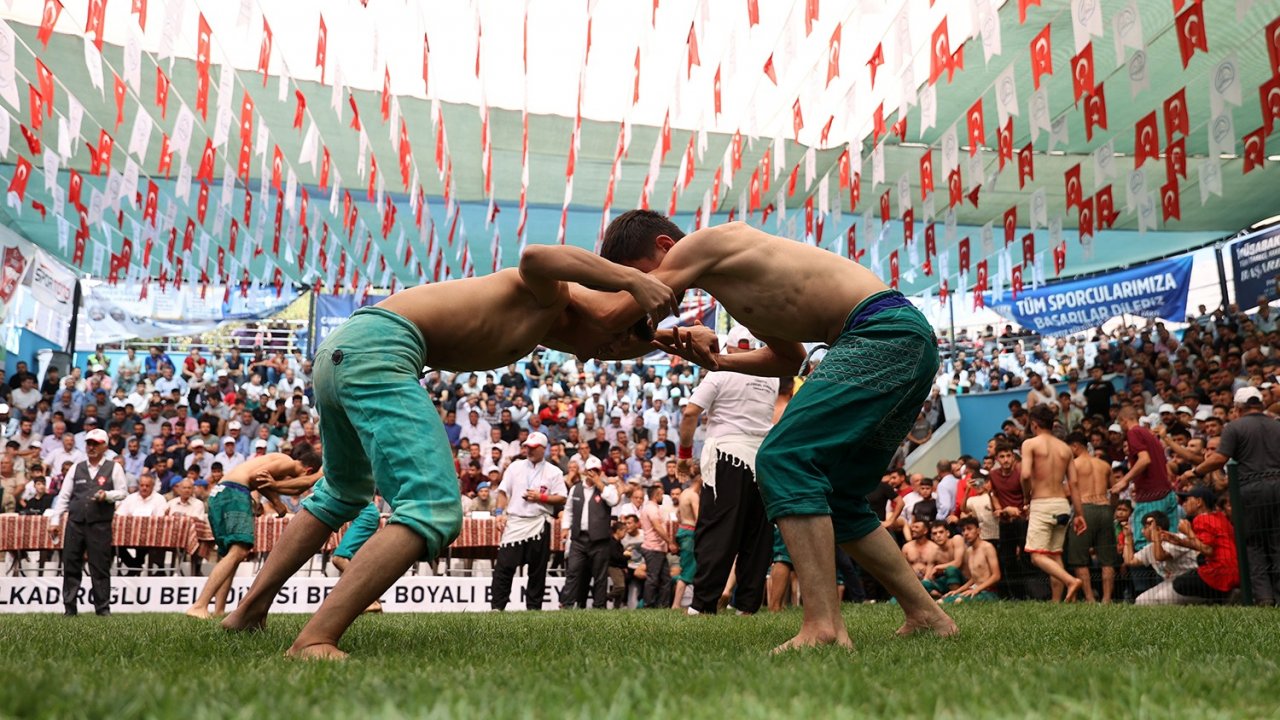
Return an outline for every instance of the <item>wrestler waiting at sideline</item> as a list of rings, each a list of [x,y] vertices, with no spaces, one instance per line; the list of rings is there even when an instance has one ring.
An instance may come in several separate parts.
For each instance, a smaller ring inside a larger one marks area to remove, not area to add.
[[[1116,570],[1121,560],[1115,530],[1114,516],[1107,493],[1112,479],[1110,464],[1089,453],[1087,438],[1079,431],[1068,434],[1067,441],[1074,456],[1078,487],[1086,526],[1085,533],[1069,539],[1066,548],[1066,560],[1073,573],[1083,584],[1083,593],[1086,601],[1095,602],[1090,574],[1091,560],[1095,556],[1101,569],[1102,587],[1101,603],[1111,603],[1115,582]]]
[[[290,524],[240,605],[222,623],[229,631],[261,628],[279,588],[320,548],[332,532],[356,517],[373,497],[375,488],[393,509],[386,526],[362,548],[288,651],[291,656],[344,658],[336,643],[355,618],[420,559],[434,559],[458,534],[463,520],[458,485],[443,422],[433,413],[421,413],[431,402],[419,379],[424,367],[458,370],[506,366],[542,344],[590,358],[606,340],[636,356],[648,348],[624,331],[626,342],[598,333],[577,293],[588,291],[570,286],[570,281],[626,292],[656,320],[670,314],[679,304],[673,292],[658,280],[615,265],[582,273],[556,266],[552,257],[531,246],[522,257],[520,267],[485,276],[414,287],[360,310],[328,337],[317,352],[313,373],[326,473]],[[403,427],[419,427],[421,431],[405,436]]]
[[[804,619],[798,634],[777,650],[824,643],[851,646],[835,587],[827,580],[836,574],[834,546],[838,541],[854,561],[900,601],[905,617],[900,636],[925,629],[944,636],[957,632],[955,624],[925,591],[867,501],[930,392],[939,366],[936,338],[928,321],[908,300],[858,264],[827,251],[768,234],[740,222],[705,228],[687,236],[665,216],[639,209],[621,214],[607,227],[600,254],[614,262],[651,273],[678,294],[693,286],[707,291],[767,346],[750,352],[719,355],[714,331],[704,327],[682,328],[664,349],[709,368],[773,377],[793,376],[805,361],[803,342],[816,341],[832,345],[823,361],[802,386],[758,450],[756,471],[768,515],[778,523],[795,565],[804,601]],[[606,313],[606,328],[625,328],[643,315],[643,310],[618,297]],[[546,251],[560,253],[586,271],[602,259],[577,248],[555,245]]]
[[[1085,583],[1066,571],[1062,557],[1069,515],[1074,509],[1074,518],[1071,523],[1077,535],[1082,535],[1087,528],[1077,485],[1077,471],[1070,448],[1051,433],[1057,413],[1050,405],[1039,405],[1029,412],[1034,436],[1022,443],[1022,482],[1025,496],[1029,498],[1027,540],[1023,550],[1031,556],[1032,563],[1050,577],[1053,601],[1071,602]]]
[[[994,600],[999,598],[993,590],[1001,577],[997,554],[993,545],[981,537],[980,524],[976,517],[970,516],[960,519],[959,525],[965,545],[963,564],[963,573],[966,580],[962,586],[947,593],[941,600],[945,603],[959,603],[976,600]]]
[[[282,494],[296,496],[312,486],[322,474],[320,470],[321,458],[309,449],[295,458],[283,453],[273,453],[253,458],[238,465],[211,490],[208,505],[209,523],[220,559],[211,572],[198,597],[186,614],[193,617],[210,618],[209,603],[215,602],[215,615],[223,614],[236,570],[252,551],[255,540],[255,515],[252,491],[257,490],[282,516],[285,510],[277,495]]]

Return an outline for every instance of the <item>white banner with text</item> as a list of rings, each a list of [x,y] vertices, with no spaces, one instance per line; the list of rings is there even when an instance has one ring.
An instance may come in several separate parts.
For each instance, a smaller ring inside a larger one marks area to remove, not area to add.
[[[437,576],[404,576],[380,597],[385,612],[481,612],[489,610],[492,578],[468,578]],[[112,577],[111,582],[111,608],[113,613],[183,612],[193,604],[205,582],[205,577]],[[2,577],[0,581],[0,613],[63,612],[62,577]],[[316,610],[339,579],[329,577],[298,577],[290,580],[275,597],[272,612],[310,613]],[[559,609],[564,577],[548,577],[542,600],[542,610]],[[526,577],[515,577],[507,610],[524,610],[526,606]],[[233,608],[247,592],[253,577],[235,577],[227,608]],[[77,598],[77,607],[81,613],[93,613],[89,580],[86,576]]]

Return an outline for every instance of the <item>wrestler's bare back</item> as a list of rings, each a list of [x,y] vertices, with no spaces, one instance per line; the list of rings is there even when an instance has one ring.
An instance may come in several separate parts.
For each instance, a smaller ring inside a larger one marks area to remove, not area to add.
[[[286,480],[305,474],[306,470],[302,465],[287,454],[278,452],[250,458],[224,475],[223,482],[229,482],[245,486],[255,490],[259,489],[264,483],[263,473],[269,474],[273,480],[279,481]]]
[[[569,305],[570,295],[566,288],[552,305],[542,305],[524,283],[518,270],[511,268],[489,275],[420,286],[401,291],[380,302],[377,306],[403,316],[415,324],[422,333],[427,345],[427,363],[430,367],[451,370],[468,370],[500,367],[516,361],[541,344],[547,344],[548,336]]]
[[[1068,474],[1068,467],[1074,460],[1069,446],[1052,435],[1040,434],[1023,442],[1022,447],[1024,486],[1029,486],[1029,499],[1033,500],[1069,497],[1064,481]],[[1026,472],[1029,464],[1031,468],[1031,473]]]
[[[1085,452],[1073,460],[1076,469],[1077,485],[1082,501],[1086,503],[1103,504],[1108,501],[1108,492],[1111,482],[1111,475],[1110,466],[1105,462]]]
[[[798,342],[835,342],[853,308],[871,295],[889,288],[868,269],[836,254],[798,242],[768,234],[738,221],[697,231],[678,241],[654,273],[678,291],[694,286],[708,291],[738,320],[759,336]],[[682,276],[679,266],[691,263],[700,267],[696,277]],[[679,261],[668,276],[668,264]]]

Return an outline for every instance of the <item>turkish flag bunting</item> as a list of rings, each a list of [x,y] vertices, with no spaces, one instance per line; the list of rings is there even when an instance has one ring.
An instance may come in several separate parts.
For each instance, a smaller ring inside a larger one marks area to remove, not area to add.
[[[1274,131],[1276,118],[1280,118],[1280,75],[1276,75],[1259,87],[1260,103],[1262,111],[1264,129],[1269,136]]]
[[[1099,228],[1112,228],[1118,216],[1114,209],[1114,203],[1112,185],[1106,185],[1096,193],[1094,202],[1096,211],[1096,223]]]
[[[42,144],[39,135],[30,130],[24,125],[20,125],[21,131],[28,146],[29,152],[34,156],[39,156],[42,152]],[[93,145],[86,142],[92,154],[91,159],[93,163],[94,174],[97,174],[97,160],[96,149]]]
[[[107,173],[111,167],[111,161],[114,142],[112,136],[107,133],[103,128],[100,132],[98,148],[97,154],[100,168],[103,173]]]
[[[29,106],[30,120],[33,130],[38,131],[42,128],[45,114],[44,107],[44,100],[39,90],[36,89],[34,85],[29,85]]]
[[[748,211],[751,212],[760,208],[761,200],[760,169],[758,166],[753,173],[750,181],[749,190],[749,200]]]
[[[925,255],[927,259],[936,255],[936,227],[934,223],[928,223],[925,227],[924,235],[925,249]]]
[[[847,188],[851,180],[851,170],[850,151],[847,146],[839,157],[838,163],[840,188]],[[761,170],[766,181],[763,191],[768,192],[767,180],[769,175],[769,152],[767,149],[761,161]]]
[[[148,184],[144,208],[144,221],[155,227],[157,214],[158,202],[158,187],[154,181],[148,180]],[[234,243],[231,250],[234,252]]]
[[[811,195],[806,200],[804,204],[804,224],[806,237],[812,238],[814,235],[814,207],[813,196]]]
[[[283,156],[278,144],[273,149],[272,172],[271,179],[272,187],[278,191],[281,189],[281,185],[283,165]]]
[[[773,59],[773,54],[771,53],[765,62],[763,68],[764,73],[775,86],[777,85],[777,79]]]
[[[202,120],[207,120],[208,108],[208,94],[209,86],[208,75],[197,73],[196,82],[196,110],[200,112]]]
[[[252,99],[248,94],[246,89],[242,96],[239,133],[241,141],[243,144],[251,148],[253,137],[253,125],[254,103]]]
[[[1034,180],[1034,160],[1032,143],[1029,143],[1018,152],[1018,164],[1019,186],[1021,190],[1028,181]]]
[[[83,184],[82,178],[79,172],[74,169],[69,170],[69,179],[68,200],[71,205],[78,209],[82,207],[81,200],[81,195]],[[154,185],[154,183],[149,184]]]
[[[302,128],[303,119],[306,109],[306,100],[301,90],[295,90],[296,105],[293,123],[293,127],[298,129]]]
[[[1091,195],[1089,198],[1083,198],[1079,205],[1078,218],[1078,233],[1081,238],[1094,236],[1095,226],[1095,216],[1094,199]]]
[[[156,72],[156,85],[155,100],[157,107],[161,110],[162,118],[167,117],[167,103],[169,91],[170,81],[161,68],[157,65]]]
[[[1197,1],[1193,3],[1176,17],[1176,25],[1179,49],[1183,68],[1186,69],[1196,48],[1208,54],[1208,48],[1203,6],[1202,2]]]
[[[86,15],[85,35],[93,37],[94,44],[101,53],[103,45],[104,20],[106,0],[89,0]]]
[[[1035,263],[1035,238],[1033,233],[1027,233],[1022,239],[1023,265],[1031,265]]]
[[[914,241],[914,212],[912,208],[906,208],[903,212],[903,216],[902,220],[903,224],[904,243],[909,244]]]
[[[1003,127],[999,128],[998,135],[998,155],[999,169],[1003,170],[1005,163],[1013,160],[1013,118],[1010,116]]]
[[[805,0],[806,9],[805,10],[805,17],[806,37],[812,32],[813,24],[818,21],[819,13],[819,0]]]
[[[1175,179],[1168,182],[1161,187],[1162,209],[1163,220],[1167,222],[1171,219],[1180,220],[1180,194],[1178,181]]]
[[[884,119],[884,105],[882,101],[876,108],[873,114],[873,144],[878,143],[880,138],[886,133],[886,127]]]
[[[263,32],[261,42],[257,69],[262,75],[264,88],[267,81],[272,43],[272,32],[264,15],[263,20]]]
[[[1074,99],[1077,104],[1083,96],[1094,92],[1095,82],[1095,72],[1092,43],[1090,42],[1077,54],[1071,58]]]
[[[319,186],[321,190],[328,189],[330,168],[330,156],[327,147],[322,147],[322,159],[319,180]]]
[[[1164,101],[1163,106],[1163,111],[1165,123],[1166,143],[1172,142],[1174,133],[1178,132],[1185,136],[1189,134],[1189,122],[1185,86]]]
[[[214,169],[216,158],[216,152],[211,138],[207,138],[202,154],[196,177],[197,180],[208,182],[213,182]]]
[[[1067,247],[1065,241],[1053,247],[1053,256],[1055,275],[1060,275],[1065,268],[1066,264]]]
[[[890,269],[890,284],[891,288],[896,290],[899,285],[899,254],[897,250],[894,250],[890,255],[889,261]]]
[[[976,155],[981,145],[985,143],[985,128],[982,98],[980,96],[967,112],[967,124],[969,144],[969,153],[971,157]]]
[[[1166,180],[1172,182],[1178,177],[1187,178],[1186,157],[1186,137],[1180,137],[1175,141],[1171,142],[1166,149]]]
[[[943,72],[950,69],[952,57],[950,46],[946,18],[945,16],[932,34],[931,45],[929,84],[935,84]]]
[[[833,79],[839,75],[839,59],[841,42],[842,24],[838,23],[835,28],[829,42],[828,59],[828,65],[826,83],[827,87]]]
[[[246,188],[245,193],[243,211],[244,225],[249,228],[253,204],[253,195],[251,191]]]
[[[883,223],[888,223],[891,217],[890,206],[890,191],[886,190],[882,195],[880,199],[880,203],[881,219]]]
[[[1031,65],[1034,87],[1039,90],[1041,77],[1046,74],[1053,74],[1052,59],[1052,50],[1050,30],[1051,25],[1046,25],[1043,30],[1034,37],[1030,45]]]
[[[277,192],[277,201],[274,216],[274,231],[272,253],[277,256],[279,255],[279,250],[281,230],[283,215],[283,193]]]
[[[691,70],[694,65],[701,65],[698,49],[696,33],[694,24],[692,22],[687,37],[687,78],[691,76]]]
[[[1154,109],[1135,124],[1135,169],[1141,167],[1147,160],[1159,156],[1158,124]]]
[[[422,76],[424,83],[424,94],[429,91],[429,40],[428,35],[424,32],[423,41],[423,53]]]
[[[1270,62],[1269,67],[1273,77],[1280,76],[1280,16],[1277,16],[1274,20],[1267,25],[1265,31],[1265,40],[1267,44],[1268,53]]]
[[[850,185],[850,209],[854,211],[860,203],[860,173],[854,173]]]
[[[949,285],[947,277],[942,277],[939,288],[939,296],[940,302],[945,303],[947,302],[949,294]]]
[[[1016,236],[1017,224],[1017,206],[1015,205],[1007,209],[1003,216],[1004,244],[1006,247],[1013,242]]]
[[[327,27],[322,12],[319,17],[319,21],[317,45],[315,60],[315,67],[319,68],[321,72],[321,84],[324,84],[327,50]],[[424,54],[424,72],[425,70],[425,52]],[[424,73],[424,82],[425,80],[425,71]]]
[[[124,104],[127,92],[125,84],[121,78],[113,73],[113,87],[116,110],[115,130],[116,132],[123,121]]]
[[[208,202],[209,186],[207,182],[201,181],[197,205],[197,217],[202,225],[205,221],[207,210]]]
[[[760,23],[759,14],[758,0],[747,0],[747,12],[749,27],[757,25]],[[655,19],[656,17],[656,11],[658,4],[658,0],[654,0],[654,7]]]
[[[41,21],[37,37],[38,39],[46,49],[54,27],[63,9],[61,2],[58,0],[44,0]]]
[[[685,172],[683,177],[681,190],[687,189],[688,185],[692,182],[696,172],[696,148],[695,144],[696,134],[691,134],[686,150],[685,165]]]
[[[1013,299],[1016,301],[1018,296],[1023,290],[1023,265],[1016,265],[1011,268],[1011,290]]]
[[[828,120],[824,125],[820,132],[820,146],[825,148],[828,144],[829,134],[834,122],[834,115],[830,115]],[[897,128],[897,124],[894,125],[895,129]]]
[[[793,104],[793,132],[795,141],[798,142],[798,133],[804,126],[803,118],[801,109],[800,101],[798,97]]]
[[[251,146],[247,141],[243,141],[240,146],[240,150],[237,169],[237,177],[247,183],[249,179],[251,156]]]
[[[718,116],[721,112],[721,66],[718,65],[714,76],[713,85],[713,103],[714,113]]]
[[[39,57],[35,58],[37,75],[39,86],[40,94],[44,103],[45,110],[47,117],[53,117],[54,106],[55,102],[55,81],[54,74]]]
[[[381,103],[380,107],[381,113],[384,123],[388,121],[390,116],[390,101],[391,97],[390,86],[389,66],[384,65],[384,79],[381,97]]]
[[[132,0],[131,12],[138,16],[139,27],[145,32],[146,19],[147,15],[147,0]]]
[[[932,149],[928,148],[920,159],[920,176],[921,196],[922,200],[934,191],[934,177],[932,161]]]
[[[885,60],[883,50],[882,43],[878,43],[870,58],[867,63],[870,72],[871,86],[874,89],[878,68],[884,64]]]
[[[1068,209],[1079,206],[1083,197],[1083,190],[1081,176],[1082,168],[1079,162],[1064,173],[1065,195],[1065,207]]]
[[[1091,142],[1095,128],[1108,129],[1107,110],[1104,89],[1104,84],[1098,84],[1092,93],[1085,98],[1084,118],[1087,140]]]
[[[376,191],[376,181],[378,174],[378,164],[375,156],[371,154],[370,161],[369,184],[367,190],[367,199],[371,201],[375,199]]]
[[[16,195],[20,202],[24,199],[26,187],[31,173],[32,167],[31,163],[23,156],[18,155],[15,170],[8,188],[8,192]]]
[[[948,179],[949,201],[949,207],[952,208],[962,203],[964,197],[962,185],[962,179],[959,167],[955,167],[949,172]]]
[[[1033,5],[1036,6],[1041,6],[1041,0],[1018,0],[1019,24],[1025,24],[1028,8]]]
[[[641,56],[640,49],[638,46],[637,49],[634,64],[635,73],[633,87],[633,106],[638,103],[640,88],[640,66]]]
[[[975,289],[980,299],[981,293],[988,289],[988,261],[984,259],[978,262],[976,266],[976,282]],[[982,303],[981,299],[977,301]]]
[[[1245,135],[1243,139],[1244,148],[1243,157],[1243,173],[1248,173],[1255,168],[1263,166],[1265,155],[1265,145],[1266,133],[1265,128],[1259,128],[1254,131]]]
[[[211,60],[211,53],[210,49],[211,41],[211,29],[203,13],[200,12],[198,22],[198,40],[196,62],[197,73],[207,78],[209,72]]]

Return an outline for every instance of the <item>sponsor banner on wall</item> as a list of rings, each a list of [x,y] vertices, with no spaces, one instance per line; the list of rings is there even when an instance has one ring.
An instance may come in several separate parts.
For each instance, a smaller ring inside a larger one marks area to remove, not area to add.
[[[1110,319],[1124,314],[1175,321],[1184,320],[1193,262],[1191,254],[1106,274],[1044,285],[1037,289],[1022,291],[1015,300],[1009,292],[1001,302],[991,302],[989,293],[985,294],[987,307],[1025,328],[1043,335],[1069,334],[1097,327]]]
[[[64,316],[70,316],[72,309],[76,275],[57,260],[43,250],[37,249],[32,265],[28,281],[33,298],[52,311]]]
[[[404,576],[380,597],[385,612],[485,612],[490,610],[490,591],[492,578],[429,576]],[[113,613],[183,612],[194,603],[207,578],[201,577],[112,577],[111,608]],[[63,612],[62,577],[2,577],[0,581],[0,613]],[[339,579],[326,577],[300,577],[291,579],[276,596],[271,612],[308,613],[315,612]],[[559,609],[564,577],[548,577],[542,600],[542,610]],[[515,577],[508,610],[526,610],[526,577]],[[228,608],[234,608],[247,592],[254,578],[245,576],[234,578]],[[86,576],[76,602],[80,613],[93,613],[91,590]]]
[[[0,320],[6,318],[9,304],[28,270],[35,256],[37,247],[7,227],[0,225]]]
[[[359,308],[375,304],[383,300],[388,296],[382,295],[369,295],[363,298],[363,302],[353,294],[321,294],[316,296],[315,313],[315,342],[314,347],[318,348],[321,343]]]
[[[1257,297],[1264,296],[1269,300],[1280,299],[1280,227],[1274,227],[1233,244],[1230,249],[1232,262],[1235,269],[1234,278],[1235,302],[1243,309],[1257,307]]]

